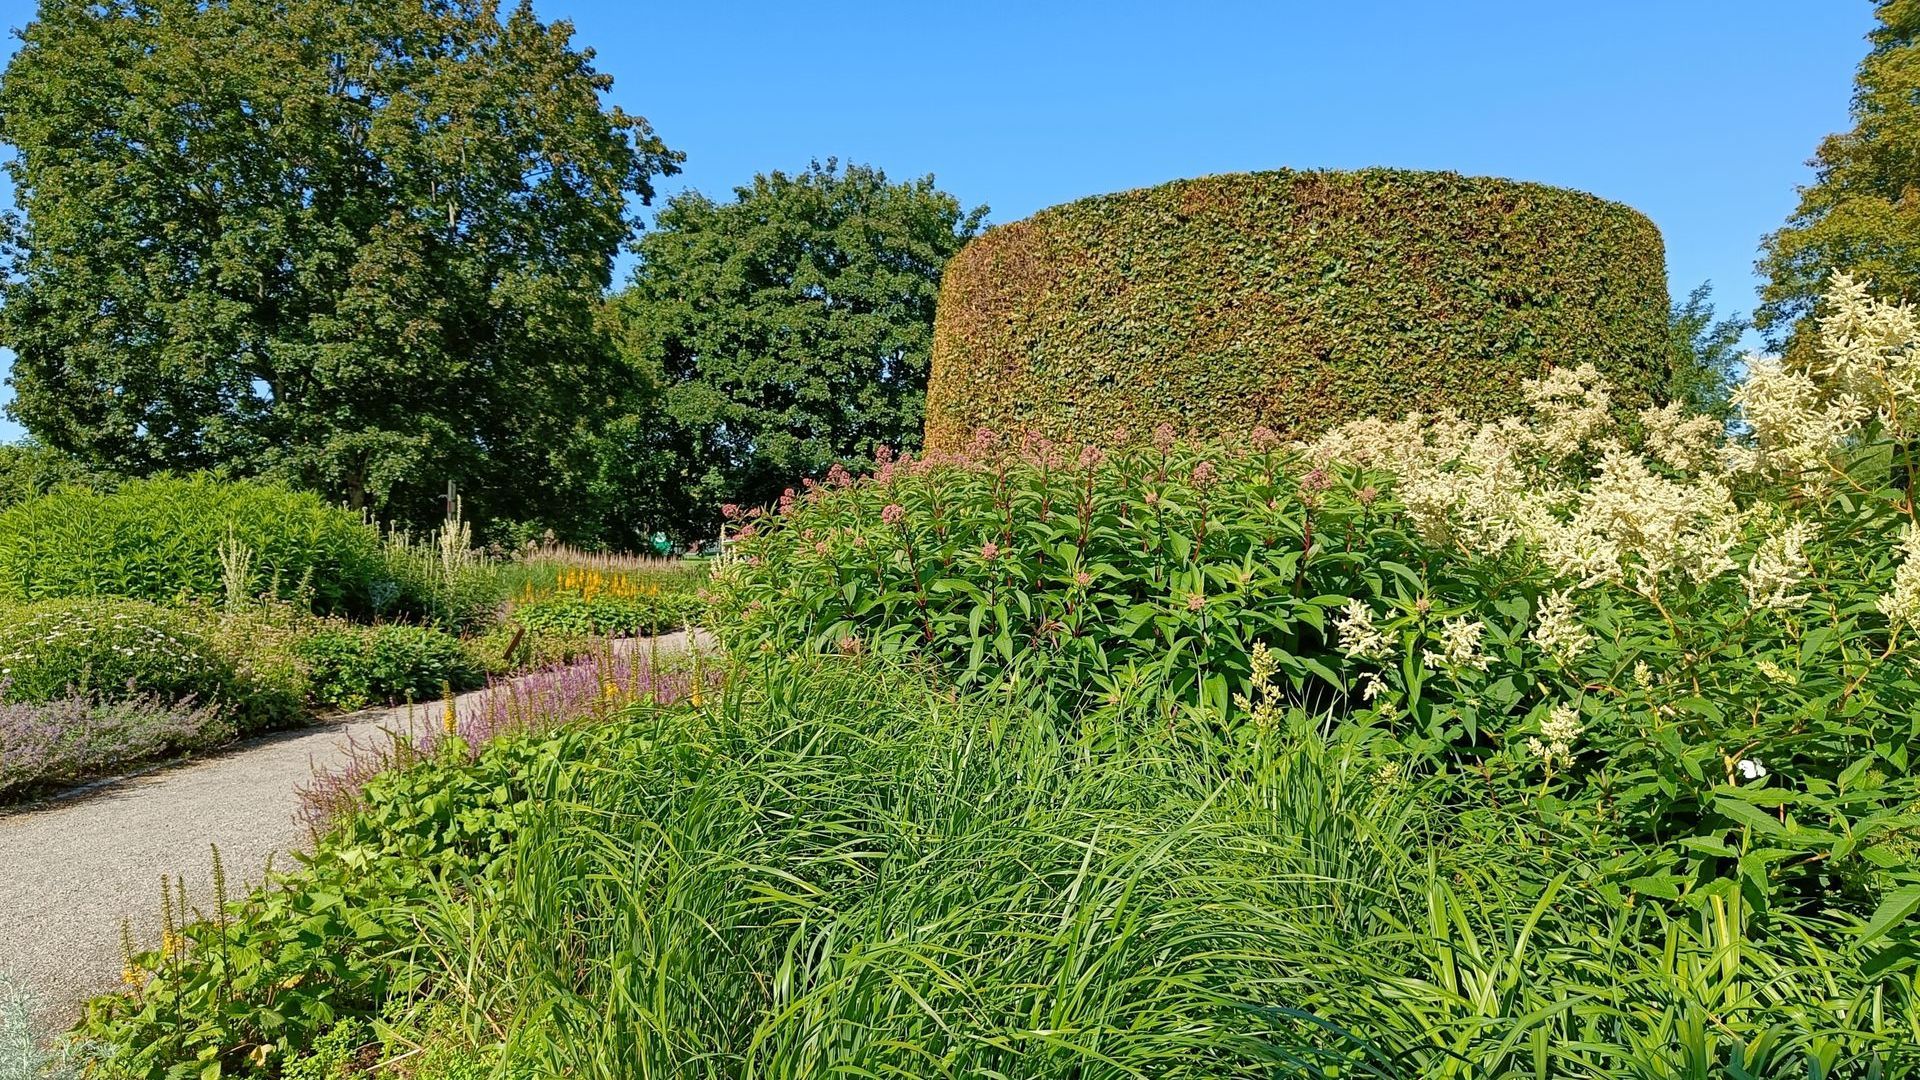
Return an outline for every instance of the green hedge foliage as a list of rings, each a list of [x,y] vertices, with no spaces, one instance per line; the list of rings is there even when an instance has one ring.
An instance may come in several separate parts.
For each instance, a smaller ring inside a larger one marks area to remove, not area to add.
[[[1284,435],[1305,435],[1357,416],[1450,408],[1479,419],[1515,412],[1521,383],[1550,367],[1591,361],[1611,379],[1625,406],[1647,405],[1668,377],[1667,294],[1662,240],[1654,224],[1631,208],[1563,188],[1446,173],[1372,169],[1352,172],[1281,171],[1215,176],[1080,200],[989,231],[973,241],[947,266],[939,301],[927,405],[926,445],[937,450],[959,450],[979,426],[1005,431],[1033,427],[1052,437],[1105,438],[1118,427],[1140,438],[1161,423],[1200,437],[1241,435],[1263,424]]]
[[[228,482],[197,477],[133,481],[110,494],[70,486],[0,512],[0,599],[25,600],[70,596],[122,596],[164,603],[224,596],[228,570],[221,555],[222,544],[246,550],[247,593],[272,592],[281,598],[308,600],[318,612],[363,612],[372,606],[374,584],[384,578],[380,536],[357,516],[309,494],[253,482]]]

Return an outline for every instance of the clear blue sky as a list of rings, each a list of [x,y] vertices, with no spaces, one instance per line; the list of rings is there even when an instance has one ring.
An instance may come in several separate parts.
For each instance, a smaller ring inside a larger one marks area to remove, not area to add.
[[[827,156],[879,165],[897,178],[930,173],[968,205],[987,203],[997,223],[1076,197],[1209,173],[1269,168],[1388,166],[1446,169],[1571,186],[1638,207],[1664,230],[1673,292],[1712,279],[1722,311],[1752,308],[1756,243],[1789,214],[1819,138],[1846,127],[1851,80],[1873,20],[1868,0],[1634,0],[1572,5],[1512,0],[1380,0],[1364,5],[1305,0],[1261,3],[711,3],[634,4],[610,0],[535,0],[542,17],[571,19],[615,81],[613,101],[650,119],[667,144],[688,154],[684,172],[663,182],[662,195],[691,186],[721,197],[760,170],[795,169]],[[31,3],[0,0],[0,23],[15,29],[31,18]]]

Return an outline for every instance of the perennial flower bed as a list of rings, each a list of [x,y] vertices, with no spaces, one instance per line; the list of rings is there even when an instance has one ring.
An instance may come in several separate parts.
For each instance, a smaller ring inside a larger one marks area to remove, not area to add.
[[[1555,371],[1528,389],[1528,415],[1490,424],[1423,416],[1350,423],[1309,444],[1282,446],[1264,430],[1235,446],[1182,444],[1171,429],[1080,446],[980,432],[967,453],[944,459],[882,459],[864,480],[840,471],[738,526],[736,559],[720,578],[718,625],[736,650],[876,652],[929,659],[964,686],[1069,714],[1134,708],[1220,732],[1245,715],[1266,723],[1283,704],[1392,743],[1414,772],[1479,777],[1481,800],[1527,798],[1542,829],[1587,833],[1587,883],[1610,893],[1693,903],[1745,889],[1753,900],[1815,911],[1840,897],[1883,935],[1920,902],[1920,874],[1912,860],[1920,794],[1909,767],[1920,742],[1915,626],[1920,624],[1920,533],[1906,476],[1920,429],[1920,331],[1909,309],[1874,302],[1856,282],[1836,276],[1818,358],[1759,364],[1738,395],[1746,430],[1732,438],[1715,421],[1667,407],[1622,417],[1591,367]]]

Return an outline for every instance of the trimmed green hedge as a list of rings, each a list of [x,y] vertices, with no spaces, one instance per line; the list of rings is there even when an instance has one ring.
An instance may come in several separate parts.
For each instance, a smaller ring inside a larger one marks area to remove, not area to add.
[[[927,447],[955,450],[980,426],[1103,440],[1122,426],[1138,438],[1165,421],[1184,434],[1227,437],[1262,425],[1300,437],[1358,416],[1451,408],[1481,419],[1513,411],[1522,382],[1549,367],[1592,361],[1615,383],[1622,405],[1648,404],[1668,378],[1667,293],[1662,238],[1648,218],[1625,206],[1566,189],[1454,174],[1373,169],[1353,172],[1269,172],[1215,176],[1072,202],[982,234],[947,265],[939,301],[927,406]]]

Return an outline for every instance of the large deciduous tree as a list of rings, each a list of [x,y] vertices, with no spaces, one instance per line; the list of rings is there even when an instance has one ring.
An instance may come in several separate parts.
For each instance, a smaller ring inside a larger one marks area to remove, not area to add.
[[[1852,109],[1854,128],[1825,138],[1811,163],[1816,169],[1815,182],[1801,189],[1799,205],[1785,227],[1767,237],[1759,269],[1767,279],[1754,320],[1776,348],[1808,348],[1814,335],[1811,317],[1831,269],[1844,269],[1873,282],[1876,291],[1920,302],[1920,0],[1886,0],[1875,8],[1880,25],[1869,34],[1871,49],[1857,71]]]
[[[893,184],[880,169],[828,161],[792,175],[779,172],[758,176],[725,204],[694,192],[673,197],[637,245],[639,260],[631,284],[612,304],[618,333],[640,384],[658,387],[658,400],[677,433],[678,453],[661,483],[676,494],[689,525],[710,517],[719,501],[760,502],[836,461],[870,454],[879,446],[919,445],[935,302],[944,265],[981,226],[987,208],[965,209],[929,177]]]
[[[562,22],[541,22],[524,2],[503,17],[493,0],[44,0],[0,82],[0,137],[17,151],[8,165],[19,209],[0,269],[0,344],[14,349],[15,415],[44,442],[93,464],[135,474],[192,467],[274,476],[403,518],[430,515],[447,480],[458,480],[482,513],[537,517],[578,429],[608,400],[613,369],[596,319],[616,254],[631,232],[628,197],[651,198],[651,180],[678,162],[644,121],[602,101],[611,84]]]

